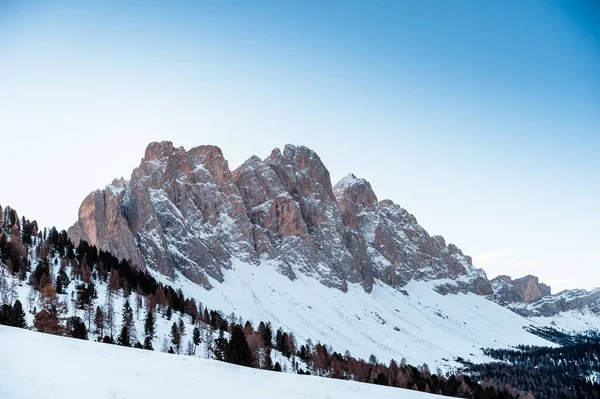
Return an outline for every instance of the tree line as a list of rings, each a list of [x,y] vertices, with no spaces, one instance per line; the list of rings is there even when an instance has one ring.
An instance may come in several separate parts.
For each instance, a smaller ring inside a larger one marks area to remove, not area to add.
[[[485,349],[483,353],[499,361],[482,364],[467,364],[467,371],[476,378],[493,380],[500,384],[509,384],[520,389],[533,392],[538,399],[568,399],[572,398],[593,399],[600,399],[600,385],[592,376],[600,376],[600,337],[597,332],[591,331],[587,333],[571,334],[548,327],[542,328],[529,327],[530,331],[537,332],[540,336],[563,345],[558,347],[547,347],[520,345],[513,349]]]

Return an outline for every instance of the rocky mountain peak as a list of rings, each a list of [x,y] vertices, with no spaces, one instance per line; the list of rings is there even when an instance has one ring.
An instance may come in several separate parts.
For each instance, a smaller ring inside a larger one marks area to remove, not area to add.
[[[495,296],[501,301],[508,303],[523,303],[528,304],[537,301],[543,297],[551,295],[551,290],[549,286],[539,282],[539,278],[535,276],[529,275],[516,279],[512,279],[510,276],[502,275],[492,279],[492,284],[494,288]]]
[[[101,248],[173,278],[180,274],[210,290],[214,281],[223,281],[223,270],[230,267],[235,257],[250,265],[265,261],[292,280],[300,273],[314,277],[325,285],[345,291],[349,284],[360,284],[369,293],[376,279],[395,287],[401,287],[412,279],[427,280],[445,279],[441,292],[472,291],[481,294],[491,294],[491,287],[482,271],[473,268],[469,258],[454,245],[447,245],[441,236],[431,237],[417,222],[415,217],[388,199],[379,202],[370,184],[352,174],[332,186],[329,172],[318,155],[305,146],[286,145],[282,151],[276,147],[264,161],[254,155],[232,172],[219,147],[205,145],[186,150],[166,141],[149,145],[141,162],[128,181],[120,180],[88,196],[81,205],[78,222],[68,231],[72,239],[84,238]]]
[[[372,209],[378,204],[378,200],[369,182],[361,178],[357,178],[354,174],[350,174],[338,182],[333,189],[336,199],[346,197],[356,205]]]
[[[172,142],[168,141],[164,141],[162,142],[153,142],[148,145],[145,151],[144,157],[143,161],[149,161],[161,159],[169,156],[173,153],[174,147]]]

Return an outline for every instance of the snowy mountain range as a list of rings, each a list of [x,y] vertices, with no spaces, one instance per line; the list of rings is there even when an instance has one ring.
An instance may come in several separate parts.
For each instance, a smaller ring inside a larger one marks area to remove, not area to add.
[[[565,330],[578,331],[600,328],[600,291],[571,290],[554,295],[532,275],[517,280],[503,275],[490,281],[455,244],[447,244],[442,236],[430,236],[411,214],[390,200],[379,201],[368,182],[351,174],[332,186],[329,173],[317,154],[306,147],[287,145],[283,151],[276,149],[264,160],[253,156],[232,172],[219,147],[201,146],[186,150],[169,142],[150,143],[139,167],[134,170],[129,180],[116,180],[85,198],[80,208],[78,222],[67,231],[74,244],[81,239],[132,262],[161,281],[167,282],[215,309],[240,314],[249,319],[266,320],[293,331],[299,339],[316,338],[343,352],[347,349],[365,358],[372,354],[384,360],[405,358],[414,364],[427,363],[445,368],[456,365],[455,358],[486,361],[481,348],[526,344],[553,345],[523,327],[551,325]]]

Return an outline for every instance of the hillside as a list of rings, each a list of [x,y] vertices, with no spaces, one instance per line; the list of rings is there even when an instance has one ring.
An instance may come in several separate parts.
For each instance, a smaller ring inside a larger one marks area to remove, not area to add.
[[[365,360],[322,340],[322,336],[296,338],[295,331],[281,329],[280,323],[253,319],[249,320],[233,313],[228,314],[219,309],[210,308],[181,289],[156,280],[153,276],[114,256],[82,241],[75,247],[64,230],[60,232],[54,228],[39,230],[36,222],[18,216],[14,209],[5,207],[0,222],[0,324],[81,340],[92,340],[105,344],[217,360],[258,369],[313,375],[441,394],[449,396],[482,396],[489,398],[520,398],[524,393],[512,387],[474,380],[456,370],[446,373],[439,369],[434,372],[424,363],[415,367],[404,359],[380,361],[373,353]],[[413,336],[417,348],[435,340],[430,334],[427,341],[419,341]],[[23,356],[42,356],[43,352],[32,354],[22,347]],[[58,365],[68,369],[70,365],[61,359],[56,360]],[[340,329],[354,334],[341,324]],[[229,296],[237,302],[241,297]],[[410,340],[404,347],[412,347]],[[331,289],[317,283],[318,287]],[[426,353],[434,354],[431,348]]]
[[[0,325],[0,397],[13,399],[26,398],[67,398],[84,397],[92,399],[110,398],[207,397],[236,397],[270,399],[293,398],[380,398],[425,399],[435,397],[429,394],[407,390],[353,382],[251,369],[210,360],[153,352],[41,334]]]

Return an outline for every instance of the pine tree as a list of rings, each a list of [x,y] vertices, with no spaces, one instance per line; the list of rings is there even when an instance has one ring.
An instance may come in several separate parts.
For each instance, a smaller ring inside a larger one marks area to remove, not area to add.
[[[146,317],[145,321],[144,326],[145,337],[152,339],[154,337],[156,328],[156,323],[154,315],[154,313],[151,307],[149,307]]]
[[[129,341],[136,340],[135,335],[134,318],[133,314],[133,310],[131,307],[128,299],[126,299],[123,306],[122,315],[123,319],[121,325],[127,328],[127,332],[129,339]]]
[[[75,316],[68,318],[67,325],[70,336],[77,339],[81,339],[88,340],[88,335],[87,330],[83,321],[80,317]]]
[[[195,327],[193,331],[193,335],[192,339],[194,346],[194,353],[193,351],[194,355],[196,351],[196,348],[201,342],[200,330],[196,327]]]
[[[144,344],[143,349],[149,350],[153,350],[152,341],[152,339],[148,336],[147,335],[144,341]]]
[[[225,339],[223,330],[219,330],[219,335],[217,339],[215,339],[215,345],[214,349],[215,359],[221,361],[226,361],[226,355],[228,348],[228,342],[226,338]]]
[[[12,313],[12,326],[20,328],[26,328],[27,324],[25,316],[25,312],[23,310],[21,302],[18,300],[16,300],[13,306]]]
[[[245,337],[244,332],[239,325],[235,325],[231,334],[231,339],[228,346],[225,360],[230,363],[251,367],[253,363],[252,353]]]
[[[56,278],[56,292],[60,294],[65,293],[65,291],[70,283],[70,280],[65,271],[63,267],[61,267],[58,274]]]
[[[131,346],[130,337],[129,331],[126,325],[123,325],[121,331],[121,332],[118,338],[118,345],[130,347],[128,346]]]

